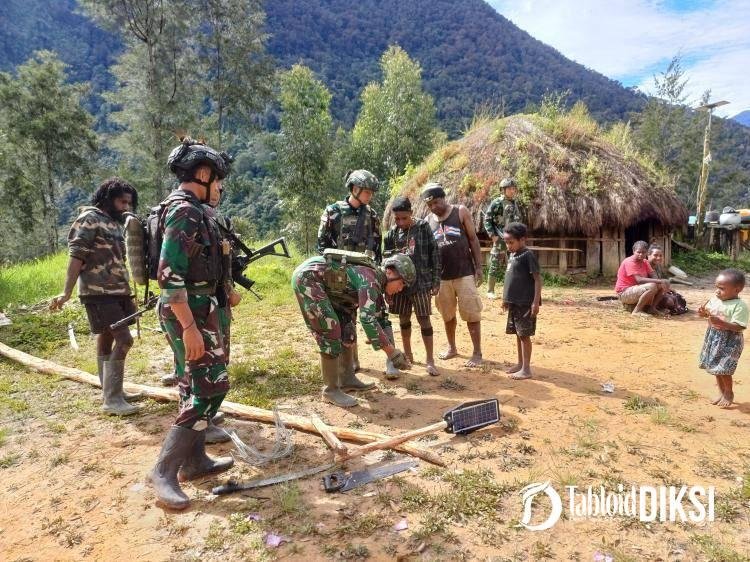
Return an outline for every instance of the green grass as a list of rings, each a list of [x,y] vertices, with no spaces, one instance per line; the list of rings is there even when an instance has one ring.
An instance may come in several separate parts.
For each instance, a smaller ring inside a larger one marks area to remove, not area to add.
[[[718,273],[721,269],[734,268],[739,269],[746,272],[750,271],[750,255],[746,252],[741,254],[737,262],[733,261],[727,255],[716,252],[692,251],[673,253],[673,263],[678,267],[687,273],[693,275],[699,275],[707,273]]]
[[[67,266],[68,256],[65,251],[60,253],[41,258],[30,262],[26,262],[0,268],[0,309],[4,310],[11,305],[15,306],[34,304],[61,292],[63,288]]]

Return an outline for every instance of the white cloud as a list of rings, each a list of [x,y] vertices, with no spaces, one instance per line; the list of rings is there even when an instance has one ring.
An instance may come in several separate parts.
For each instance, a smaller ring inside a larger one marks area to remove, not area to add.
[[[616,0],[607,2],[599,0],[488,0],[497,11],[539,40],[554,47],[567,57],[601,73],[630,85],[640,85],[648,91],[652,86],[651,72],[664,70],[669,60],[679,52],[683,54],[683,67],[689,80],[688,88],[691,98],[696,99],[706,89],[712,89],[712,99],[727,99],[733,103],[716,112],[722,115],[732,115],[750,107],[750,81],[747,76],[750,65],[750,2],[743,0],[724,0],[690,11],[672,11],[661,2],[653,0]]]

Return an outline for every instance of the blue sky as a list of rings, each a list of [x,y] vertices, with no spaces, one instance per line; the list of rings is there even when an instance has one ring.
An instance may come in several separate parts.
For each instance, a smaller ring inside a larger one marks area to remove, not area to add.
[[[731,116],[750,108],[750,0],[487,0],[497,11],[536,38],[560,51],[563,55],[624,84],[651,93],[653,89],[653,75],[664,71],[674,55],[681,53],[688,83],[686,91],[689,103],[694,103],[706,89],[711,89],[711,100],[729,100],[731,104],[717,110],[718,115]]]

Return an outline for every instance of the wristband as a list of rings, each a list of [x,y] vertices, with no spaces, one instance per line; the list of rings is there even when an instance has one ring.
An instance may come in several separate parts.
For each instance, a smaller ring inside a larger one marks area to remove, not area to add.
[[[191,323],[187,326],[182,328],[184,332],[194,325],[195,325],[195,319],[193,319]]]

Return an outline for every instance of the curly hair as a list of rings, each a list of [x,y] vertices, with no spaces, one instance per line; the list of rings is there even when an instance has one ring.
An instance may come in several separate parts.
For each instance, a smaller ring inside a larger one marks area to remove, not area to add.
[[[720,271],[719,276],[723,276],[728,282],[736,287],[744,288],[746,280],[745,273],[742,271],[734,268],[724,269],[725,270]]]
[[[102,205],[113,204],[115,199],[127,193],[131,194],[132,200],[132,210],[135,212],[137,208],[138,200],[137,190],[124,179],[117,177],[111,177],[102,182],[93,194],[91,198],[91,205],[101,207]]]
[[[512,222],[506,226],[503,230],[503,232],[509,234],[513,238],[517,240],[527,237],[527,228],[525,224],[517,222]]]

